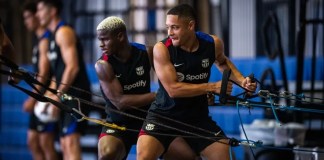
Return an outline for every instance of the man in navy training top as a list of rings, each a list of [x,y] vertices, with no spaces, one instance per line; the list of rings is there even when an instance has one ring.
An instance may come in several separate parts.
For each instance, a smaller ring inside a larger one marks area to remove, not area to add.
[[[158,123],[168,125],[184,131],[190,131],[205,137],[211,137],[218,138],[214,141],[201,138],[197,138],[183,137],[194,151],[209,160],[224,160],[229,159],[229,149],[228,140],[220,127],[213,121],[209,115],[207,93],[220,93],[221,86],[221,82],[212,83],[208,82],[212,65],[215,64],[222,73],[226,69],[231,69],[232,73],[230,79],[241,85],[248,90],[253,91],[256,89],[256,83],[252,83],[250,78],[243,77],[233,64],[224,54],[223,42],[217,36],[195,31],[196,23],[195,12],[191,6],[186,4],[181,4],[167,11],[166,24],[168,33],[168,37],[160,42],[156,43],[153,50],[153,60],[156,73],[159,80],[159,89],[156,96],[156,100],[152,104],[150,108],[145,122],[142,127],[141,133],[137,145],[137,160],[152,159],[157,159],[168,147],[174,137],[159,135],[153,133],[170,134],[183,134],[156,124]],[[166,120],[157,115],[162,115],[194,126],[195,128],[189,127]],[[227,94],[231,93],[232,87],[229,83],[227,87]],[[196,129],[198,128],[204,129],[204,131]]]

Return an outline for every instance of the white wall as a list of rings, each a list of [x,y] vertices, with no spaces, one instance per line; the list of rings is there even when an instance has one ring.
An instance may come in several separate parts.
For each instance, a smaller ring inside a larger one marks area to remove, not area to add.
[[[256,19],[255,12],[256,14],[255,5],[255,0],[231,0],[230,5],[230,39],[229,37],[230,42],[230,46],[229,51],[232,59],[233,58],[254,58],[256,54],[256,40],[255,29],[256,31],[255,22],[255,17]]]

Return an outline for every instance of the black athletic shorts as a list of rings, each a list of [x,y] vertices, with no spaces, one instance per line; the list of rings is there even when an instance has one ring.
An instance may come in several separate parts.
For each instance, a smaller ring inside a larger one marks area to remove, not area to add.
[[[211,118],[212,117],[207,116],[198,120],[191,119],[186,121],[185,123],[202,129],[207,130],[207,132],[177,123],[160,117],[153,113],[149,112],[147,116],[146,120],[143,124],[140,135],[146,135],[144,134],[150,135],[154,137],[159,140],[164,147],[166,151],[170,144],[176,137],[175,135],[181,135],[193,150],[198,154],[204,149],[208,146],[220,139],[224,138],[225,134],[222,130]],[[194,133],[204,137],[208,137],[211,139],[206,139],[201,137],[193,136],[190,134],[181,132],[174,129],[167,128],[164,126],[159,125],[161,124],[166,125],[183,131],[188,132]],[[216,138],[215,135],[216,133],[219,133]]]
[[[84,120],[80,122],[77,121],[78,118],[82,118],[81,117],[79,114],[75,113],[68,113],[63,111],[62,110],[60,114],[59,125],[59,132],[61,137],[71,134],[75,133],[79,133],[82,135],[84,134],[87,129],[88,123],[88,121]],[[64,104],[70,107],[77,108],[79,108],[78,103],[76,100],[71,100],[73,101],[65,101]],[[89,111],[89,106],[83,103],[79,103],[81,104],[81,110],[83,114],[88,115]]]
[[[126,129],[130,129],[125,131],[109,127],[104,126],[103,128],[102,126],[102,131],[99,137],[99,140],[102,136],[103,137],[106,135],[110,135],[115,137],[123,141],[126,150],[126,154],[127,156],[129,152],[132,146],[132,145],[136,145],[140,129],[143,123],[141,122],[143,121],[136,121],[133,123],[127,123],[127,125],[124,123],[113,123],[119,126],[126,127]],[[107,122],[110,123],[112,122]]]
[[[34,113],[31,113],[29,119],[29,128],[30,130],[34,130],[40,133],[46,133],[44,132],[49,133],[56,132],[58,128],[56,127],[58,127],[57,122],[53,122],[47,123],[42,122],[38,119]]]

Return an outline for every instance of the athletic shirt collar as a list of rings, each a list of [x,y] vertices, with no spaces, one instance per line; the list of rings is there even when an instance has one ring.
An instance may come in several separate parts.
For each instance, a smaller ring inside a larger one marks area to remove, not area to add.
[[[58,28],[66,24],[64,22],[62,19],[58,24],[55,29],[55,33],[58,29]]]
[[[108,61],[109,58],[107,54],[103,53],[102,55],[102,59],[105,61]]]
[[[39,39],[48,38],[50,37],[50,31],[48,30],[47,29]]]
[[[146,51],[146,49],[145,45],[133,42],[128,43],[130,44],[131,48],[130,54],[131,53],[133,53],[133,47],[134,47],[140,50],[145,51]],[[107,54],[103,53],[102,56],[102,60],[107,61],[109,60],[109,56]]]

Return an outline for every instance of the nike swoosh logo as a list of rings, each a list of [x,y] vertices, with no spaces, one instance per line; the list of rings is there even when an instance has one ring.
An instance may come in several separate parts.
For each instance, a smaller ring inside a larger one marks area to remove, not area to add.
[[[174,64],[174,67],[178,67],[184,64],[185,63],[180,63],[182,64]]]
[[[116,76],[115,74],[116,78],[120,78],[121,76],[121,74],[117,75]]]

